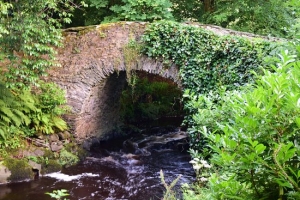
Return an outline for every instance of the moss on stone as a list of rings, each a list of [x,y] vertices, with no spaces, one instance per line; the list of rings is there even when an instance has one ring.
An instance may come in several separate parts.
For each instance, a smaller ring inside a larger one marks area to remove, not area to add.
[[[61,170],[62,168],[62,166],[55,160],[51,159],[49,160],[48,161],[48,162],[43,164],[42,167],[42,174],[46,174],[54,172],[57,172]]]
[[[27,159],[17,159],[7,158],[4,160],[4,164],[11,172],[11,176],[7,179],[10,181],[21,181],[27,179],[32,179],[34,176],[34,174],[32,170],[32,167],[28,164]]]
[[[68,143],[67,145],[66,143],[64,149],[69,152],[71,152],[71,153],[76,155],[79,159],[80,160],[84,160],[86,156],[87,157],[88,156],[88,152],[80,146],[78,144],[72,143]]]
[[[58,163],[62,165],[62,166],[67,167],[77,164],[79,161],[79,160],[78,156],[64,149],[62,151],[61,149],[60,155]]]
[[[76,143],[71,142],[69,143],[64,145],[64,149],[69,152],[76,152],[77,151],[77,147],[78,147]]]
[[[44,153],[43,157],[49,159],[55,159],[56,157],[54,153],[50,150],[49,149],[45,149],[44,152]]]
[[[77,153],[78,154],[76,154],[79,158],[81,161],[85,159],[88,155],[89,154],[88,151],[87,151],[80,146],[79,148],[78,146]]]

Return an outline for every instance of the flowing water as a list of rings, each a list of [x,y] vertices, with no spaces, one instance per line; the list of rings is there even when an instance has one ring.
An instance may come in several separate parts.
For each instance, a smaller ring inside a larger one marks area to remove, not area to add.
[[[107,142],[103,142],[97,147],[92,148],[90,156],[84,161],[75,166],[64,169],[60,172],[46,175],[35,180],[9,184],[5,185],[0,185],[0,199],[7,200],[50,200],[50,197],[44,193],[60,189],[67,189],[70,194],[66,199],[75,200],[150,200],[161,199],[164,189],[161,183],[159,172],[162,168],[166,181],[169,183],[181,174],[182,176],[177,186],[178,191],[181,183],[188,183],[192,182],[195,176],[192,167],[189,163],[191,158],[187,152],[186,134],[178,128],[153,128],[136,136],[125,139],[120,139]]]

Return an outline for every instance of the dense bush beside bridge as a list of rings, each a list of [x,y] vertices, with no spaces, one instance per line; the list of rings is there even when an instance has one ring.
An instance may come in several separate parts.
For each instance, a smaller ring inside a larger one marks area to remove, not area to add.
[[[193,25],[188,25],[166,21],[153,23],[149,25],[143,37],[144,47],[144,53],[149,56],[158,59],[162,59],[167,66],[174,62],[180,68],[180,72],[183,88],[197,94],[205,94],[211,91],[217,91],[220,87],[224,87],[228,90],[232,90],[244,85],[254,80],[254,75],[252,71],[259,73],[261,72],[261,66],[265,58],[271,55],[275,54],[276,44],[259,38],[253,38],[249,39],[240,37],[228,36],[219,36],[209,31]],[[188,116],[198,111],[193,106],[189,106],[189,104],[185,102],[185,108],[187,112],[186,123],[193,127],[194,121]],[[191,133],[191,145],[197,149],[201,144],[197,133]]]
[[[184,102],[187,111],[191,144],[191,153],[194,158],[192,162],[197,175],[198,182],[192,187],[185,185],[184,190],[184,199],[299,199],[300,195],[299,144],[299,114],[300,110],[299,71],[300,67],[299,58],[286,52],[282,53],[275,65],[269,62],[267,66],[262,67],[265,62],[264,58],[272,55],[276,45],[260,40],[252,41],[235,37],[220,37],[196,27],[171,23],[156,23],[149,27],[144,38],[146,55],[166,60],[166,65],[170,62],[174,62],[180,68],[183,84],[185,89]]]

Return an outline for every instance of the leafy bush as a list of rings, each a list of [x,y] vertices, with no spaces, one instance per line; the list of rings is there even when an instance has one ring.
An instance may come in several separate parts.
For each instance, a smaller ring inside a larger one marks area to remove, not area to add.
[[[208,199],[299,199],[300,195],[300,147],[298,143],[299,140],[300,116],[300,60],[296,61],[294,56],[288,55],[285,51],[281,56],[281,61],[276,66],[272,66],[273,72],[263,69],[263,75],[257,75],[257,80],[255,83],[245,87],[240,91],[223,92],[219,94],[218,101],[209,95],[202,95],[198,98],[194,97],[191,102],[198,111],[193,117],[196,123],[193,129],[202,137],[206,139],[206,149],[210,152],[210,156],[204,155],[214,167],[215,173],[212,173],[206,188],[201,188],[199,192],[212,197]]]
[[[67,113],[69,108],[65,105],[66,101],[64,93],[58,86],[53,83],[45,83],[41,82],[41,87],[34,90],[34,92],[28,89],[19,89],[11,90],[6,88],[5,84],[0,82],[0,149],[5,148],[15,149],[21,146],[22,137],[26,137],[41,134],[49,134],[59,130],[62,131],[68,129],[66,122],[61,117],[61,115]]]
[[[165,19],[172,19],[173,17],[171,13],[171,9],[170,9],[172,5],[169,0],[122,0],[123,5],[115,5],[110,8],[113,12],[115,12],[117,16],[112,19],[115,21],[125,20],[136,21],[151,21]]]
[[[40,132],[42,133],[49,134],[53,133],[58,130],[61,131],[68,129],[66,122],[61,118],[61,115],[65,114],[69,111],[69,107],[65,105],[66,103],[65,92],[54,83],[47,83],[40,80],[40,87],[35,89],[34,94],[35,99],[37,108],[38,108],[38,112],[34,113],[31,115],[34,128],[36,132]]]
[[[284,37],[286,37],[286,33],[283,28],[289,29],[295,21],[297,9],[300,3],[292,5],[293,0],[292,1],[270,0],[266,1],[260,0],[256,1],[248,0],[233,1],[229,1],[215,0],[214,8],[211,12],[207,12],[201,16],[201,21],[206,24],[213,24],[232,29],[266,35],[274,35]]]

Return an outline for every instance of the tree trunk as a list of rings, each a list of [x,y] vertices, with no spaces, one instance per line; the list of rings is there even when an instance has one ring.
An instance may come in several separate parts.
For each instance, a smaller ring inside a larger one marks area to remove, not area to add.
[[[213,12],[214,10],[214,0],[203,0],[204,7],[204,11],[207,12]]]

